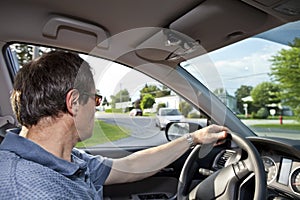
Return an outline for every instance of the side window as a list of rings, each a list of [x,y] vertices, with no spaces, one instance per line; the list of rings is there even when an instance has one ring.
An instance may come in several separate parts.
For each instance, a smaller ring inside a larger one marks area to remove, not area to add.
[[[196,111],[193,107],[172,91],[169,88],[144,74],[126,66],[99,58],[88,56],[82,56],[93,68],[96,88],[102,94],[103,98],[101,105],[96,108],[94,132],[93,136],[89,139],[78,144],[77,147],[135,147],[140,146],[144,147],[151,146],[156,146],[168,142],[164,133],[165,124],[172,120],[181,121],[190,118],[200,118],[200,113]],[[170,112],[173,116],[166,116],[162,119],[157,114],[160,108],[166,108],[177,110],[176,116]]]
[[[103,59],[87,55],[82,54],[81,57],[89,63],[93,70],[96,88],[103,97],[100,106],[96,106],[95,117],[94,132],[92,137],[77,144],[77,148],[112,147],[133,147],[142,146],[142,147],[159,145],[167,142],[164,130],[165,125],[171,120],[177,120],[181,121],[190,118],[198,119],[202,117],[201,114],[179,96],[165,86],[151,78],[129,67]],[[56,49],[20,44],[13,44],[10,48],[15,53],[21,67],[27,62],[41,55],[41,54]],[[160,108],[166,108],[175,109],[171,118],[167,116],[158,116],[157,113]],[[174,112],[178,117],[174,116]]]

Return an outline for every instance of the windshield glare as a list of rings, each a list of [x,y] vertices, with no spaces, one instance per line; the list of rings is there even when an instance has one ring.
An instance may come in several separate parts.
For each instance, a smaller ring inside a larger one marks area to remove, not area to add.
[[[182,63],[180,65],[212,91],[233,112],[256,134],[260,136],[279,137],[295,139],[299,139],[300,128],[298,119],[300,108],[299,88],[300,72],[300,40],[299,36],[300,28],[300,22],[290,23],[231,45]]]

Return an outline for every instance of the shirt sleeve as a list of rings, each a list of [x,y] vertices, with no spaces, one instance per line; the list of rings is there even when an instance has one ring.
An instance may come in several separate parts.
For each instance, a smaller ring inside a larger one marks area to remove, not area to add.
[[[76,149],[74,149],[73,152],[79,157],[87,162],[87,165],[89,169],[91,181],[93,182],[96,189],[97,189],[103,186],[105,182],[105,181],[108,177],[111,170],[113,161],[110,159],[106,157],[90,155],[83,151]]]

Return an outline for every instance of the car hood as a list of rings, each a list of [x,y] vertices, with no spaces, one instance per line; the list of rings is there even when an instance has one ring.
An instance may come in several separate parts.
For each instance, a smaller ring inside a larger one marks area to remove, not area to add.
[[[171,116],[162,116],[160,117],[171,121],[177,120],[180,120],[184,118],[183,115],[173,115]]]

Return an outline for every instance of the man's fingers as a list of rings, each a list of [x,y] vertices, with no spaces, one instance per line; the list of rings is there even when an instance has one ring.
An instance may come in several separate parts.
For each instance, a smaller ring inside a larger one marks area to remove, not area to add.
[[[218,133],[217,132],[218,139],[223,139],[227,137],[227,131],[223,130],[225,131],[222,131]]]
[[[227,132],[226,131],[222,131],[218,133],[216,133],[217,135],[217,142],[216,140],[215,145],[219,145],[225,143],[226,142]]]

